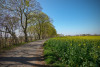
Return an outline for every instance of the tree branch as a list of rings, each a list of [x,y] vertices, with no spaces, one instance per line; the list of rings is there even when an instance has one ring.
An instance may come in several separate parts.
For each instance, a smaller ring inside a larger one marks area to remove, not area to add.
[[[0,32],[3,32],[8,33],[10,32],[0,30]]]

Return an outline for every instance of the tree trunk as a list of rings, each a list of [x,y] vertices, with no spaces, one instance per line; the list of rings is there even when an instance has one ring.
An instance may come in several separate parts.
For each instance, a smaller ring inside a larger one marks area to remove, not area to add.
[[[14,44],[17,44],[18,42],[18,40],[14,32],[13,34],[11,34]]]
[[[42,38],[41,37],[39,33],[38,35],[38,39]]]
[[[24,30],[25,38],[25,42],[28,42],[27,36],[27,32],[25,31]]]
[[[39,25],[40,29],[38,30],[40,30],[38,35],[40,40],[41,38],[41,23],[39,21]]]
[[[25,42],[28,42],[27,33],[27,23],[28,25],[27,20],[27,14],[25,14],[26,19],[24,32],[25,36]]]

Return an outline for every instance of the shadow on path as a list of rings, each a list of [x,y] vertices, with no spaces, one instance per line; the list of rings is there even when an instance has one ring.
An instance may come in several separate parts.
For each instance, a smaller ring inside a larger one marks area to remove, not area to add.
[[[28,61],[43,61],[44,60],[43,57],[0,57],[0,62],[4,61],[11,62],[18,62],[24,64],[31,65],[31,66],[44,67],[48,67],[50,66],[44,65],[43,65],[31,63]],[[8,64],[11,65],[13,64]],[[0,65],[2,65],[1,63]],[[19,64],[18,63],[18,65],[19,65]]]

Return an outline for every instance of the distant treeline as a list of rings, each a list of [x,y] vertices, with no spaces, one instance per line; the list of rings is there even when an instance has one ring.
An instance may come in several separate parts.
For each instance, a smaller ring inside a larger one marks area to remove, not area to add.
[[[11,45],[24,42],[32,41],[34,39],[43,39],[52,37],[56,36],[57,32],[56,34],[56,29],[54,27],[52,23],[52,21],[49,16],[42,12],[42,6],[41,8],[40,3],[35,0],[0,0],[0,48],[1,48]]]
[[[100,34],[81,34],[79,35],[74,35],[77,36],[100,36]]]
[[[100,36],[100,34],[85,34],[73,35],[69,35],[57,34],[57,36]]]

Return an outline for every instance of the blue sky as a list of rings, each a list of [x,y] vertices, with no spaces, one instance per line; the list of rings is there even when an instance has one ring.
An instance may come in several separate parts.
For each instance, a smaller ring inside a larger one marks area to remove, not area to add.
[[[100,34],[100,0],[38,0],[36,1],[40,2],[41,5],[43,9],[42,11],[48,15],[49,17],[53,19],[53,25],[54,25],[56,29],[58,34],[70,35],[83,34]]]

